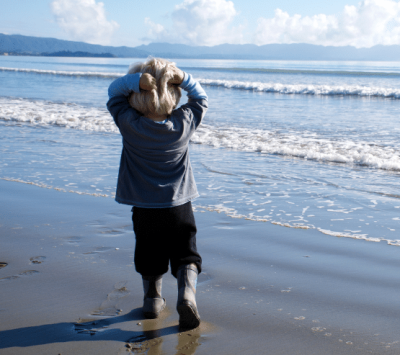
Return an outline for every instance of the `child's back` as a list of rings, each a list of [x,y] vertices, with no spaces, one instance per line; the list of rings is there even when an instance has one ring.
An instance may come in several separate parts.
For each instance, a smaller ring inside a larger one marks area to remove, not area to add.
[[[116,200],[121,203],[142,207],[156,208],[177,206],[194,199],[198,195],[189,159],[188,150],[189,140],[200,123],[207,109],[207,96],[198,83],[193,80],[190,75],[185,75],[183,82],[180,86],[188,92],[189,102],[171,112],[165,123],[158,123],[152,119],[144,116],[129,106],[126,96],[115,95],[116,92],[121,92],[121,86],[115,88],[117,81],[122,79],[125,85],[134,89],[140,79],[139,73],[116,80],[110,87],[110,100],[107,105],[123,137],[123,147],[116,196]],[[129,101],[145,101],[146,96],[155,94],[154,90],[149,93],[134,92]],[[165,114],[166,110],[162,110],[160,115]],[[142,98],[136,99],[137,95]]]

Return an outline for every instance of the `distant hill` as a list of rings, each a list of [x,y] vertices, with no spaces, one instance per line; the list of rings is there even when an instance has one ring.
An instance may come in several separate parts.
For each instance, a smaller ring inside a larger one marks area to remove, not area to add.
[[[58,52],[48,53],[44,53],[40,54],[43,56],[56,57],[93,57],[110,58],[114,58],[118,56],[116,56],[110,53],[102,53],[98,54],[96,53],[82,52],[80,51],[76,52],[64,51],[60,51]]]
[[[9,53],[11,52],[28,54],[39,55],[43,53],[50,53],[66,51],[67,52],[84,52],[96,54],[109,53],[118,57],[146,57],[150,54],[142,52],[138,49],[126,47],[116,47],[96,45],[80,42],[69,41],[50,38],[35,37],[18,35],[10,35],[0,34],[0,52]]]
[[[212,47],[202,46],[191,46],[179,44],[157,43],[135,47],[118,47],[95,45],[86,43],[47,38],[0,34],[0,53],[8,53],[12,55],[46,55],[58,53],[60,57],[64,51],[66,57],[70,53],[74,53],[74,56],[88,56],[92,54],[104,56],[139,58],[145,58],[150,55],[169,58],[219,59],[300,60],[372,61],[400,61],[400,45],[385,46],[380,45],[369,48],[357,48],[349,46],[342,47],[322,46],[307,44],[271,44],[260,46],[249,44],[242,45],[224,44]]]

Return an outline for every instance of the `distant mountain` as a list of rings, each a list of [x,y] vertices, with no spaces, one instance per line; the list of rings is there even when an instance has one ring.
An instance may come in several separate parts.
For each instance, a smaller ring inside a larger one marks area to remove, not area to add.
[[[59,51],[61,52],[44,53],[40,54],[43,56],[56,57],[92,57],[111,58],[115,58],[116,56],[110,53],[101,53],[99,54],[95,53],[83,52],[79,51],[77,52],[63,51]]]
[[[108,53],[118,57],[147,57],[149,54],[134,48],[126,47],[116,47],[96,45],[80,42],[69,41],[50,38],[34,37],[18,35],[10,35],[0,34],[0,52],[9,53],[11,52],[38,55],[45,53],[50,53],[66,51],[69,52],[84,52],[97,54]]]
[[[59,52],[71,52],[78,56],[77,52],[83,52],[82,57],[90,54],[136,58],[145,58],[149,55],[168,58],[216,59],[235,59],[300,60],[377,61],[400,61],[400,45],[385,46],[380,45],[369,48],[357,48],[349,46],[342,47],[322,46],[307,44],[271,44],[260,46],[249,44],[242,45],[224,44],[212,47],[202,46],[191,46],[179,44],[157,43],[135,47],[118,47],[95,45],[86,43],[47,38],[0,34],[0,53],[6,53],[24,55],[46,55]]]

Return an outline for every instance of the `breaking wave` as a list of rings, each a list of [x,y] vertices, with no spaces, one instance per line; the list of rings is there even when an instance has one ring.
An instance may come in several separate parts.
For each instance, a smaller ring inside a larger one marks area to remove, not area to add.
[[[400,152],[397,147],[374,144],[364,141],[355,141],[344,137],[340,139],[331,139],[316,134],[312,135],[300,132],[288,133],[280,133],[272,130],[243,128],[226,126],[217,126],[201,124],[192,139],[192,143],[247,152],[253,152],[300,158],[309,160],[365,166],[371,168],[400,171]],[[48,125],[90,131],[117,133],[118,129],[108,111],[104,109],[83,106],[75,104],[19,99],[0,98],[0,119],[3,123],[12,122],[44,126]]]
[[[192,139],[192,143],[203,144],[219,148],[225,148],[249,152],[256,152],[283,156],[287,156],[323,162],[354,164],[362,166],[387,170],[400,171],[400,151],[392,147],[386,147],[382,145],[372,145],[367,142],[358,142],[343,138],[342,140],[335,140],[323,137],[317,135],[312,137],[306,136],[298,132],[290,134],[278,133],[271,130],[242,128],[236,127],[216,127],[202,124],[198,129]]]
[[[335,96],[370,97],[400,99],[400,89],[396,88],[391,88],[356,85],[319,85],[268,83],[224,80],[202,79],[198,79],[201,84],[205,86],[210,86],[236,90],[246,90],[258,92],[284,94]],[[123,73],[111,72],[64,71],[18,68],[10,68],[0,67],[0,71],[31,73],[36,74],[65,76],[76,77],[101,78],[107,79],[120,77],[124,75]]]
[[[66,76],[75,77],[84,77],[107,78],[116,78],[126,75],[122,73],[104,72],[98,72],[76,71],[69,71],[47,70],[38,69],[20,68],[14,68],[0,67],[0,71],[9,72],[17,72],[37,74],[52,75]]]
[[[357,85],[318,85],[292,84],[268,83],[221,80],[199,79],[200,83],[205,86],[211,86],[220,87],[228,89],[247,90],[259,92],[285,94],[319,95],[328,96],[342,96],[375,97],[400,99],[400,89],[377,87],[372,87]]]
[[[68,103],[57,103],[45,101],[22,99],[14,99],[0,98],[0,121],[7,122],[11,122],[26,123],[36,125],[45,126],[49,125],[90,131],[111,132],[118,132],[118,129],[108,111],[104,109],[89,107]]]

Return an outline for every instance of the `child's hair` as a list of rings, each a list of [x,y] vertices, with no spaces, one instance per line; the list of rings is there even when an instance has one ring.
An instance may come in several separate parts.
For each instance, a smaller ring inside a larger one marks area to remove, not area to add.
[[[169,115],[177,106],[181,97],[181,89],[176,85],[168,84],[168,81],[173,78],[174,74],[175,63],[159,58],[149,58],[145,63],[135,63],[131,65],[128,71],[128,74],[141,73],[147,73],[152,75],[156,80],[157,90],[146,91],[142,91],[139,93],[132,93],[129,99],[129,102],[131,106],[146,116],[147,114]]]

